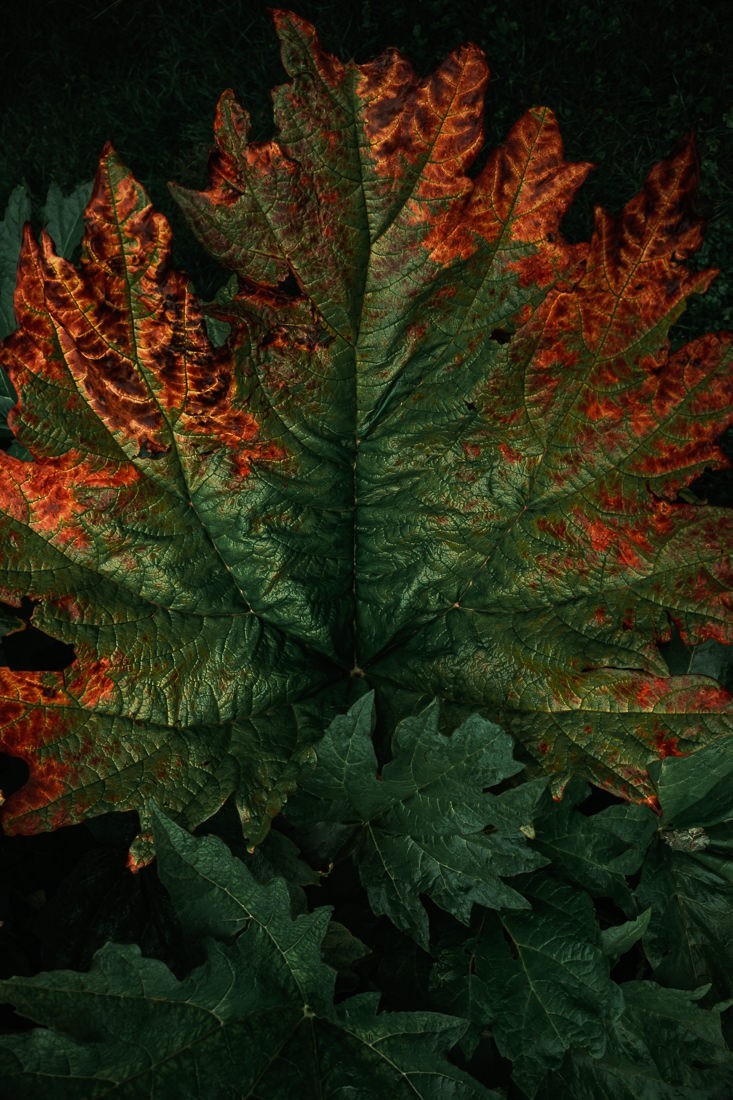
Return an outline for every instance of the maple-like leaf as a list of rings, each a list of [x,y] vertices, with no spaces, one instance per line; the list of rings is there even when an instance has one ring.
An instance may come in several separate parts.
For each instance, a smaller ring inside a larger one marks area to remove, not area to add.
[[[287,812],[288,820],[305,827],[316,825],[320,839],[319,850],[332,859],[343,848],[353,857],[374,914],[388,916],[401,930],[414,937],[426,951],[429,946],[428,916],[419,898],[424,895],[468,925],[474,903],[494,908],[527,909],[531,905],[506,879],[541,866],[546,861],[528,847],[522,828],[531,828],[531,819],[546,782],[526,783],[495,796],[487,790],[523,769],[513,758],[511,737],[476,714],[447,737],[439,731],[437,705],[400,723],[392,740],[393,758],[380,771],[372,742],[374,697],[366,696],[332,722],[317,749],[318,765],[314,773],[303,777],[301,788]]]
[[[436,697],[503,723],[559,781],[575,772],[635,800],[655,799],[647,767],[655,757],[688,752],[725,733],[731,696],[709,677],[669,675],[660,647],[676,630],[684,643],[731,642],[729,512],[681,499],[678,492],[721,456],[714,442],[725,423],[730,339],[708,335],[672,352],[668,332],[691,293],[704,291],[712,276],[684,265],[702,236],[692,207],[697,174],[691,141],[654,169],[642,190],[615,219],[599,211],[590,243],[567,244],[559,225],[588,167],[565,162],[555,116],[545,108],[530,109],[478,172],[486,65],[477,47],[463,47],[423,81],[394,50],[365,65],[343,64],[321,50],[312,27],[296,15],[275,13],[290,82],[275,92],[276,140],[250,144],[245,113],[227,92],[219,103],[209,189],[173,191],[205,247],[237,276],[239,286],[211,311],[232,327],[226,344],[212,349],[200,307],[183,277],[169,268],[169,227],[111,150],[104,154],[90,204],[79,268],[56,256],[47,237],[24,240],[15,305],[19,326],[1,355],[20,397],[11,424],[33,461],[2,457],[0,485],[4,555],[0,596],[15,607],[23,594],[36,600],[33,624],[74,647],[77,660],[61,674],[2,670],[0,704],[4,750],[28,762],[29,782],[6,801],[6,829],[33,833],[114,809],[142,809],[151,794],[189,828],[210,816],[232,791],[255,842],[296,782],[302,760],[359,678],[375,689],[385,724]],[[151,857],[145,822],[132,865]]]

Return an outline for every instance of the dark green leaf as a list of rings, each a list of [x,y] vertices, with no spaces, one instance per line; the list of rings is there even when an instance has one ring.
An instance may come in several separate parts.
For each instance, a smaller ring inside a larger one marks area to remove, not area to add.
[[[634,982],[623,985],[625,1011],[612,1027],[605,1053],[595,1059],[582,1051],[569,1054],[558,1072],[551,1074],[537,1096],[537,1100],[652,1100],[728,1100],[733,1092],[733,1059],[722,1038],[719,1013],[702,1009],[695,1003],[700,994],[663,988],[651,982]]]
[[[544,810],[536,822],[536,845],[539,851],[553,862],[553,872],[586,890],[593,896],[611,898],[629,914],[635,908],[627,878],[639,870],[646,850],[654,834],[658,820],[647,806],[615,805],[592,815],[583,814],[577,808],[589,792],[587,785],[577,780],[570,784],[559,804],[545,799]]]
[[[606,928],[601,933],[601,946],[604,953],[612,962],[616,962],[619,957],[631,949],[641,938],[648,928],[651,916],[651,909],[647,909],[636,918],[618,925]]]
[[[704,826],[729,825],[733,822],[733,736],[711,743],[690,756],[668,757],[655,767],[656,783],[665,826],[681,829],[691,826]]]
[[[84,226],[84,213],[92,195],[93,182],[89,181],[78,185],[69,195],[64,195],[54,182],[50,185],[45,204],[41,210],[41,223],[54,241],[57,254],[71,260],[81,243]]]
[[[663,815],[657,840],[647,856],[636,895],[639,906],[652,908],[651,922],[643,943],[657,978],[675,986],[691,989],[710,982],[719,999],[733,995],[733,780],[733,740],[729,739],[709,745],[690,757],[669,757],[658,768],[657,784]]]
[[[512,739],[481,716],[472,716],[449,736],[440,732],[438,704],[399,723],[392,741],[393,759],[379,772],[371,737],[374,700],[370,693],[354,704],[349,713],[334,720],[317,748],[316,771],[301,778],[301,789],[287,808],[289,818],[300,825],[334,823],[332,856],[344,839],[341,827],[347,826],[351,851],[374,913],[384,914],[425,948],[428,944],[428,916],[419,898],[422,893],[467,924],[474,903],[490,907],[527,908],[528,902],[502,879],[536,868],[545,861],[529,847],[521,828],[530,826],[545,781],[522,784],[495,796],[487,790],[523,769],[512,757]]]
[[[3,219],[0,223],[0,338],[4,338],[12,332],[16,326],[13,298],[16,283],[23,225],[30,220],[31,212],[30,196],[25,186],[18,186],[12,192],[8,201]],[[4,372],[0,372],[0,402],[10,401],[8,408],[15,402],[15,393]],[[0,411],[6,415],[7,409],[0,404]]]
[[[585,1050],[595,1057],[603,1055],[610,1026],[623,1010],[623,1000],[619,987],[609,978],[609,964],[603,953],[593,908],[588,896],[543,874],[534,874],[524,888],[533,905],[531,913],[482,914],[475,936],[445,947],[438,957],[433,979],[437,1003],[451,1012],[467,1016],[477,1028],[490,1027],[499,1051],[514,1063],[514,1080],[531,1098],[549,1068],[559,1067],[566,1050]]]

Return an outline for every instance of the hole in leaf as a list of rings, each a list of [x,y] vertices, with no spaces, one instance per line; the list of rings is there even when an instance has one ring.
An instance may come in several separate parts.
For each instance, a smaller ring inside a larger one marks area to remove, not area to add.
[[[504,329],[500,328],[497,328],[491,331],[491,339],[496,342],[503,345],[509,342],[511,338],[511,333]]]
[[[689,646],[685,644],[676,625],[672,621],[670,641],[658,643],[658,647],[671,675],[700,675],[710,677],[729,690],[733,687],[733,646],[728,646],[711,639],[697,645]]]
[[[16,671],[56,671],[69,667],[74,661],[76,656],[73,646],[58,640],[29,624],[25,628],[5,636],[0,643],[0,665]]]
[[[619,797],[610,792],[598,787],[592,787],[588,796],[578,805],[577,810],[585,816],[593,816],[612,806],[624,803]]]
[[[29,768],[25,761],[19,758],[0,752],[0,789],[7,798],[25,785],[29,777]]]
[[[285,297],[289,299],[296,299],[301,297],[301,291],[298,282],[293,274],[289,273],[287,277],[278,283],[278,291]]]
[[[671,675],[683,675],[688,672],[692,651],[683,641],[676,625],[672,621],[671,626],[671,636],[669,641],[658,643],[658,648],[664,660]]]
[[[733,465],[724,468],[712,469],[707,469],[691,483],[690,488],[694,495],[701,500],[717,507],[733,507]],[[729,463],[733,463],[733,428],[728,428],[717,440],[718,444]]]
[[[140,443],[138,457],[153,460],[158,460],[169,451],[169,447],[162,447],[153,444],[147,438],[143,438]]]

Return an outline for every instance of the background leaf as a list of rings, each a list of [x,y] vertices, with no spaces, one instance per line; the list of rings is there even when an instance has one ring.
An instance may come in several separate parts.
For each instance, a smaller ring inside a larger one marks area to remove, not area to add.
[[[559,1071],[551,1075],[538,1093],[538,1100],[551,1100],[559,1094],[577,1100],[592,1095],[599,1100],[700,1100],[725,1100],[733,1079],[733,1063],[722,1037],[718,1011],[706,1012],[695,1003],[700,994],[665,988],[647,982],[624,984],[625,1012],[613,1027],[605,1054],[597,1059],[579,1053],[568,1057]]]
[[[426,950],[429,938],[428,917],[419,896],[424,895],[468,925],[473,905],[526,909],[528,902],[503,880],[535,868],[545,862],[528,846],[521,827],[530,825],[544,782],[526,783],[494,796],[488,789],[519,772],[522,766],[513,759],[511,738],[478,715],[468,719],[448,737],[439,731],[437,704],[399,724],[392,740],[392,759],[379,770],[371,739],[373,695],[366,695],[344,716],[334,720],[316,749],[318,761],[314,772],[302,778],[300,791],[288,806],[287,818],[302,826],[316,825],[317,835],[331,842],[324,854],[334,858],[344,842],[356,865],[374,914],[384,914]]]
[[[689,990],[711,982],[716,999],[733,996],[733,914],[730,904],[733,876],[731,856],[733,849],[733,805],[730,794],[733,771],[733,743],[727,739],[689,757],[670,759],[661,763],[657,782],[663,813],[659,835],[646,858],[636,895],[639,906],[652,906],[652,919],[643,943],[658,979]]]
[[[64,195],[56,183],[51,183],[45,203],[41,210],[41,223],[53,240],[57,254],[71,260],[80,246],[84,227],[83,216],[92,195],[93,183],[90,181],[77,185],[69,195]]]
[[[522,888],[532,904],[532,913],[482,913],[473,936],[452,945],[445,944],[439,953],[432,979],[438,1002],[454,1013],[465,1015],[479,1028],[489,1027],[500,1052],[513,1063],[513,1078],[529,1097],[534,1096],[547,1070],[559,1066],[566,1050],[587,1050],[594,1058],[603,1055],[610,1026],[623,1012],[623,998],[618,986],[611,981],[590,899],[584,894],[539,873],[525,881]]]

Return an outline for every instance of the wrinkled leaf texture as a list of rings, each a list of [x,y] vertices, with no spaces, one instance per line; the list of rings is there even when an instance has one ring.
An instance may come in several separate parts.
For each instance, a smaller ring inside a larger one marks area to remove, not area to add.
[[[6,831],[32,834],[113,810],[137,809],[144,819],[130,864],[145,863],[153,851],[143,808],[150,795],[189,828],[208,818],[233,791],[250,840],[262,838],[330,717],[367,687],[375,689],[385,723],[439,696],[447,708],[477,710],[504,725],[558,781],[575,772],[634,801],[656,798],[647,767],[656,757],[688,752],[725,733],[731,697],[711,678],[669,675],[659,647],[677,629],[684,643],[730,642],[729,512],[680,500],[677,492],[722,458],[715,441],[725,424],[730,340],[710,334],[672,352],[667,334],[690,294],[703,292],[713,276],[684,265],[702,239],[693,204],[697,173],[691,140],[658,166],[617,219],[598,210],[590,243],[568,244],[559,225],[589,166],[565,162],[555,116],[546,108],[530,109],[479,169],[486,65],[477,47],[462,47],[425,81],[394,50],[365,65],[343,64],[320,48],[313,27],[294,14],[274,13],[290,82],[273,93],[277,140],[249,144],[247,115],[226,91],[217,108],[210,185],[203,191],[172,190],[205,249],[238,276],[238,290],[217,312],[233,329],[224,347],[212,349],[199,303],[183,276],[170,269],[170,227],[110,147],[99,166],[78,267],[56,256],[49,238],[24,237],[15,302],[19,326],[0,356],[20,397],[10,423],[33,461],[3,457],[0,467],[4,600],[35,599],[34,625],[75,647],[76,662],[62,673],[0,671],[3,750],[26,761],[30,778],[3,808]]]

